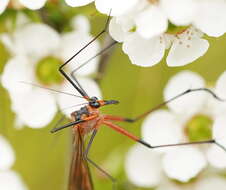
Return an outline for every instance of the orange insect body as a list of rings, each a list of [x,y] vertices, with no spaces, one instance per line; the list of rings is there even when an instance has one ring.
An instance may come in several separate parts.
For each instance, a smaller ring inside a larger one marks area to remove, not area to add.
[[[81,109],[76,111],[71,114],[73,120],[76,121],[84,121],[73,126],[73,133],[74,137],[73,141],[74,151],[72,157],[72,158],[69,181],[69,190],[93,190],[93,186],[92,181],[90,174],[89,168],[87,163],[87,159],[85,159],[84,143],[83,140],[85,135],[90,132],[97,129],[103,122],[105,120],[105,116],[101,114],[100,115],[99,107],[109,103],[109,102],[100,100],[95,100],[95,102],[99,105],[96,107],[89,105],[86,106],[81,108]],[[110,102],[115,103],[117,103],[117,101],[110,101]]]
[[[76,125],[75,124],[73,128],[75,129],[79,128],[81,132],[82,135],[84,135],[90,132],[97,127],[95,127],[99,120],[100,120],[104,117],[100,115],[100,113],[99,109],[93,108],[89,105],[82,108],[78,111],[73,112],[71,115],[74,121],[78,120],[79,119],[85,120],[85,122]],[[84,110],[86,110],[83,113],[81,112]],[[82,111],[80,111],[81,109]]]

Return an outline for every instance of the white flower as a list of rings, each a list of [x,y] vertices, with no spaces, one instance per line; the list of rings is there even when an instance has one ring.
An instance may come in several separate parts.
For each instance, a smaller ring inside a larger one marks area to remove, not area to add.
[[[182,148],[177,148],[167,153],[166,154],[163,159],[163,164],[164,170],[168,177],[173,178],[171,179],[176,179],[182,182],[187,182],[192,178],[198,174],[206,165],[206,161],[204,157],[201,152],[197,149],[193,147],[184,147]]]
[[[36,84],[47,87],[56,89],[60,91],[67,92],[81,96],[72,86],[69,82],[64,79],[59,73],[58,68],[62,64],[93,38],[89,33],[89,24],[85,17],[79,16],[71,23],[78,29],[71,32],[60,35],[54,30],[45,24],[38,24],[32,23],[24,25],[16,30],[12,36],[4,34],[1,39],[11,52],[13,56],[6,65],[2,77],[2,84],[9,92],[12,103],[12,108],[17,115],[17,119],[18,123],[24,124],[34,128],[38,128],[46,126],[53,118],[57,110],[57,103],[58,103],[63,112],[69,116],[71,112],[75,110],[75,108],[63,109],[69,107],[86,102],[84,99],[59,93],[58,94],[27,84],[20,83],[21,81]],[[75,74],[80,76],[78,80],[90,96],[96,95],[95,96],[100,97],[100,91],[96,83],[86,76],[97,69],[98,58],[95,58],[87,65],[78,70]],[[70,71],[78,67],[98,52],[100,48],[97,40],[86,49],[72,60],[70,64],[64,69],[70,76]]]
[[[95,1],[96,9],[102,13],[110,15],[109,14],[111,10],[111,16],[115,16],[122,15],[122,14],[127,12],[128,11],[132,8],[136,6],[136,5],[141,2],[138,0],[122,0],[124,1],[118,0],[65,0],[66,3],[70,6],[76,7],[79,6],[83,6]]]
[[[27,188],[25,184],[23,182],[20,176],[14,171],[10,169],[14,163],[15,159],[15,155],[14,151],[11,146],[6,139],[2,136],[0,136],[0,176],[0,180],[1,188],[5,190],[10,190],[14,189],[21,190],[27,190]]]
[[[197,10],[197,0],[160,0],[160,6],[162,10],[167,17],[170,21],[172,23],[176,25],[187,25],[191,23]]]
[[[179,98],[173,101],[168,104],[168,110],[159,110],[152,113],[145,119],[142,128],[142,139],[154,146],[169,144],[174,144],[186,142],[194,142],[215,139],[217,143],[226,148],[226,103],[220,102],[216,100],[209,94],[202,91],[196,91]],[[226,152],[221,148],[215,144],[209,144],[207,145],[193,145],[159,148],[151,150],[146,148],[141,145],[137,146],[139,150],[137,148],[133,148],[127,157],[126,169],[129,178],[131,182],[139,186],[156,186],[165,173],[170,178],[178,180],[182,182],[187,182],[198,175],[206,167],[208,163],[213,167],[217,169],[222,169],[226,168]],[[164,95],[164,99],[167,100],[189,89],[205,88],[205,82],[198,74],[188,71],[183,71],[172,78],[165,87]],[[226,71],[219,78],[214,89],[218,96],[222,98],[226,97],[225,85],[226,83]],[[137,167],[141,168],[139,174],[135,175]],[[152,156],[160,158],[156,160],[148,158]],[[139,167],[142,163],[146,163],[147,167]],[[151,168],[147,165],[152,165],[156,167]],[[158,173],[161,167],[161,175]],[[132,159],[132,163],[128,161]],[[142,178],[146,181],[141,181]]]
[[[198,8],[193,21],[194,26],[195,26],[203,32],[210,36],[217,37],[221,36],[222,35],[226,32],[226,10],[225,12],[226,6],[226,1],[222,0],[213,0],[215,1],[208,0],[204,0],[202,1],[197,1],[198,5]]]
[[[0,2],[0,13],[1,15],[2,11],[3,13],[6,8],[8,4],[9,0],[3,0],[1,1]]]
[[[9,169],[10,168],[11,168],[14,163],[15,159],[15,155],[14,151],[11,146],[6,139],[2,136],[0,136],[0,148],[1,146],[0,153],[0,171]]]
[[[1,188],[5,190],[28,190],[28,189],[24,183],[23,183],[22,179],[15,171],[9,170],[8,171],[0,172],[0,180]]]
[[[193,0],[162,0],[158,1],[152,0],[147,1],[142,1],[138,4],[122,15],[114,16],[110,23],[109,30],[112,37],[117,41],[123,43],[123,50],[129,57],[132,63],[141,66],[153,66],[162,60],[165,50],[170,48],[166,61],[168,66],[182,66],[192,62],[205,54],[209,46],[208,40],[202,39],[204,33],[210,36],[217,37],[223,35],[226,31],[226,2],[223,0],[218,0],[214,1],[206,0],[199,1]]]
[[[42,8],[45,4],[47,0],[37,0],[39,1],[35,0],[18,0],[21,5],[25,7],[30,9],[35,10]],[[0,14],[3,13],[7,6],[10,1],[10,0],[1,0],[0,3]],[[12,1],[14,0],[11,0]]]
[[[42,0],[36,1],[38,0],[19,0],[20,3],[24,6],[30,9],[35,10],[42,8],[45,4],[47,0]]]
[[[226,186],[226,182],[224,178],[223,177],[215,176],[210,176],[208,177],[203,179],[199,181],[195,184],[195,186],[194,190],[208,190],[217,189],[221,189],[223,190]]]
[[[78,1],[74,0],[65,0],[65,1],[68,5],[73,7],[82,6],[86,5],[94,1],[95,0],[76,0]]]
[[[135,185],[139,187],[149,188],[150,187],[157,187],[156,190],[180,190],[185,189],[185,190],[189,189],[200,190],[211,190],[215,188],[220,189],[224,189],[226,183],[225,179],[221,177],[214,174],[210,174],[204,175],[196,180],[192,181],[189,183],[181,185],[180,183],[173,183],[173,181],[169,181],[164,174],[161,163],[161,159],[163,156],[163,154],[155,151],[151,151],[143,146],[141,145],[134,145],[129,151],[126,157],[125,164],[125,170],[127,174],[129,180]],[[191,166],[191,164],[195,164],[194,162],[201,158],[199,154],[195,154],[191,160],[191,155],[196,151],[192,147],[188,148],[190,155],[183,154],[181,155],[184,159],[187,165]],[[173,154],[170,155],[175,163],[180,154]],[[179,168],[181,167],[174,167],[174,165],[170,165],[174,170],[181,170],[185,167]],[[187,170],[182,172],[194,172],[193,168],[187,167]],[[184,164],[183,162],[179,164]],[[177,152],[178,153],[181,151]]]
[[[195,190],[205,190],[222,189],[222,190],[225,188],[226,184],[225,178],[222,177],[217,175],[211,174],[213,175],[208,174],[208,175],[203,176],[193,182],[186,185],[183,184],[183,185],[177,183],[173,183],[172,181],[163,180],[165,181],[161,183],[156,190],[186,190],[190,189]]]
[[[146,67],[148,66],[152,66],[156,64],[161,61],[164,56],[165,50],[170,48],[166,61],[168,66],[181,66],[185,65],[194,61],[201,56],[205,54],[208,49],[209,45],[208,41],[201,38],[203,35],[199,30],[192,27],[185,30],[182,33],[174,35],[172,34],[164,34],[147,39],[141,36],[138,31],[136,32],[126,32],[129,34],[126,34],[117,22],[116,18],[112,18],[110,25],[110,33],[113,38],[118,41],[123,43],[123,50],[129,57],[132,63],[137,65]]]
[[[134,145],[129,151],[127,155],[127,157],[125,161],[125,170],[130,181],[134,183],[135,185],[143,187],[150,187],[157,186],[160,182],[163,176],[162,175],[161,159],[161,155],[157,154],[154,152],[152,152],[142,145]]]

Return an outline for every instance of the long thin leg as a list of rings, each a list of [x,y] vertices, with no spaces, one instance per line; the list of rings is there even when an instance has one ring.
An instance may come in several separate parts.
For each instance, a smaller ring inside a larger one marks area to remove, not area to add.
[[[219,101],[223,101],[222,102],[226,101],[226,100],[221,98],[217,96],[214,92],[207,88],[197,88],[195,89],[189,89],[183,92],[168,100],[154,107],[140,115],[134,118],[127,118],[118,116],[114,116],[108,115],[105,116],[106,120],[120,121],[133,123],[143,118],[152,112],[153,112],[164,106],[178,98],[183,96],[189,93],[195,92],[198,91],[204,91],[208,93],[213,96],[213,97]]]
[[[135,141],[139,142],[140,140],[138,137],[130,133],[124,129],[115,124],[112,123],[104,120],[102,123],[106,125],[116,131],[126,136]]]
[[[58,128],[58,127],[66,118],[65,114],[64,116],[63,116],[57,121],[52,130],[56,128]]]
[[[97,117],[97,115],[93,115],[93,116],[88,117],[83,120],[77,120],[70,123],[69,123],[57,128],[53,128],[51,131],[51,133],[54,133],[65,128],[67,128],[78,124],[84,122],[91,120]]]
[[[226,152],[226,148],[224,147],[213,139],[203,141],[189,142],[173,144],[169,144],[153,146],[150,144],[146,142],[122,128],[117,125],[107,121],[103,121],[102,123],[113,129],[118,132],[122,134],[139,143],[140,143],[145,146],[152,149],[159,148],[169,147],[178,146],[192,145],[205,144],[214,144],[221,148],[222,149]]]
[[[92,43],[97,39],[103,34],[106,32],[110,18],[110,13],[109,15],[105,25],[104,29],[96,36],[81,49],[76,53],[69,59],[63,64],[59,67],[59,71],[72,85],[82,96],[88,100],[89,98],[88,94],[85,91],[79,83],[75,77],[75,82],[71,79],[69,75],[63,70],[64,65],[65,66],[80,53],[84,50]]]
[[[84,159],[85,159],[91,164],[95,167],[106,176],[112,181],[113,185],[113,189],[115,189],[116,185],[116,181],[117,182],[115,178],[112,176],[99,166],[93,161],[88,157],[89,152],[94,139],[97,133],[97,129],[95,129],[92,134],[87,146],[84,153]]]
[[[57,128],[53,128],[51,131],[51,133],[54,133],[65,128],[67,128],[75,125],[86,121],[84,120],[77,120],[79,121],[74,121],[69,123]]]
[[[74,74],[75,74],[75,72],[79,70],[79,69],[87,64],[92,60],[98,56],[102,54],[116,44],[117,44],[117,41],[114,41],[112,42],[106,47],[92,57],[90,58],[79,66],[79,67],[73,70],[70,74],[72,78],[76,81],[77,81]]]

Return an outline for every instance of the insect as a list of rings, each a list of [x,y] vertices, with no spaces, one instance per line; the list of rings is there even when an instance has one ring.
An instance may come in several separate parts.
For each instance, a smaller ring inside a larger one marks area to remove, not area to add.
[[[50,132],[54,133],[65,128],[72,127],[72,129],[74,136],[73,140],[74,144],[74,149],[73,156],[71,164],[69,182],[69,190],[93,190],[93,185],[91,177],[89,170],[88,163],[92,165],[109,178],[112,181],[114,189],[116,186],[116,179],[99,166],[95,162],[90,159],[88,155],[92,144],[97,133],[101,126],[101,125],[105,125],[127,137],[134,141],[140,143],[150,149],[160,148],[162,147],[181,146],[199,144],[214,144],[218,146],[226,151],[224,147],[218,143],[213,139],[202,141],[190,142],[186,142],[175,144],[170,144],[154,146],[144,141],[138,137],[130,133],[124,129],[114,123],[114,121],[123,122],[127,122],[132,123],[137,121],[143,118],[152,112],[156,110],[174,100],[189,93],[200,91],[203,91],[210,94],[216,99],[220,101],[226,101],[219,97],[212,91],[210,89],[204,88],[189,89],[166,101],[153,108],[138,116],[134,118],[126,118],[119,116],[105,115],[100,112],[100,108],[104,106],[109,105],[117,104],[120,102],[116,100],[103,100],[93,96],[90,97],[85,90],[81,85],[74,75],[75,71],[80,68],[84,65],[88,63],[90,60],[99,55],[112,46],[118,42],[114,42],[84,63],[75,70],[70,74],[68,74],[64,71],[64,67],[76,56],[83,51],[93,42],[103,34],[106,32],[110,17],[109,15],[104,29],[95,37],[67,61],[59,67],[59,71],[65,78],[78,92],[87,102],[87,105],[83,106],[78,110],[74,111],[71,115],[73,121],[60,127],[55,128]],[[84,136],[89,133],[92,133],[90,138],[86,147],[84,145]]]

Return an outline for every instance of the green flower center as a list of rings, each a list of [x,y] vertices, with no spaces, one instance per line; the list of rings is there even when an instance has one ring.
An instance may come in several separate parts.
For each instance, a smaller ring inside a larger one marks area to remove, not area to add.
[[[208,140],[212,138],[212,126],[213,122],[212,119],[205,115],[200,115],[202,114],[198,115],[197,115],[190,120],[187,124],[186,126],[186,130],[188,137],[190,141],[197,141]]]
[[[46,57],[39,61],[39,62],[36,67],[36,75],[40,83],[44,84],[45,85],[51,85],[58,84],[62,83],[64,79],[63,78],[58,71],[58,69],[62,63],[60,60],[54,57]]]
[[[166,33],[170,34],[174,34],[174,35],[183,33],[189,26],[177,26],[169,22],[168,23],[168,28],[166,32]]]

